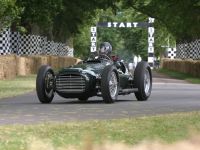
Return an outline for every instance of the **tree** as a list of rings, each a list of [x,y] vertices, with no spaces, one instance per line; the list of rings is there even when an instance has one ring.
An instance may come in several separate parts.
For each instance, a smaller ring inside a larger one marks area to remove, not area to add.
[[[85,25],[80,28],[81,31],[74,36],[74,47],[75,51],[74,52],[76,57],[79,57],[83,59],[89,55],[90,49],[90,25]]]
[[[51,40],[53,36],[51,32],[53,27],[53,24],[55,16],[59,13],[62,8],[62,0],[28,0],[30,1],[24,0],[17,0],[17,6],[20,7],[24,8],[24,10],[22,14],[21,15],[20,26],[21,26],[25,27],[28,33],[44,35],[47,35]]]
[[[155,18],[161,22],[168,30],[170,32],[175,36],[178,42],[187,41],[188,41],[200,38],[200,1],[198,0],[164,0],[166,1],[160,0],[126,0],[128,1],[124,1],[125,6],[129,8],[130,7],[142,13]]]
[[[21,11],[21,8],[20,10],[17,6],[16,8],[15,1],[16,0],[0,0],[0,7],[1,5],[0,10],[0,30],[1,30],[11,25],[11,24],[18,16]]]
[[[95,0],[84,0],[86,1],[78,0],[73,0],[75,1],[67,0],[28,0],[30,1],[24,0],[17,0],[17,5],[24,8],[24,11],[23,11],[20,25],[26,28],[28,32],[28,33],[41,34],[46,36],[50,39],[56,41],[65,42],[72,37],[77,33],[79,32],[79,27],[84,24],[88,21],[94,16],[96,15],[95,12],[96,9],[101,8],[105,9],[108,7],[114,7],[114,4],[116,0],[108,0],[110,1],[102,0],[99,1]]]
[[[64,0],[66,1],[63,1],[63,6],[64,8],[56,17],[54,25],[54,33],[55,39],[57,39],[64,42],[68,37],[72,37],[72,38],[76,35],[74,34],[78,34],[82,31],[80,31],[84,25],[86,26],[90,24],[90,25],[94,23],[93,21],[94,19],[98,14],[98,9],[102,9],[104,10],[110,7],[113,7],[111,8],[115,9],[115,2],[119,0],[83,0],[76,0],[72,1],[68,0]]]

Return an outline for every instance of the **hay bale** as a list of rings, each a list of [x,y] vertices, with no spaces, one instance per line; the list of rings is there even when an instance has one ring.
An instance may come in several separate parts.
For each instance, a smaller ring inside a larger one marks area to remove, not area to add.
[[[192,72],[193,76],[198,77],[198,73],[197,75],[198,70],[197,65],[197,61],[194,61],[193,64],[193,68]]]
[[[59,57],[59,68],[61,68],[65,67],[65,57]]]
[[[197,67],[196,71],[197,77],[200,77],[200,61],[197,61],[196,64],[196,69]]]
[[[25,66],[24,66],[26,71],[26,75],[34,74],[35,72],[35,67],[34,58],[32,57],[25,57]]]
[[[39,66],[49,64],[48,62],[48,60],[49,62],[48,57],[44,56],[39,56],[38,55],[39,59],[38,65],[41,65]]]
[[[49,65],[54,69],[55,69],[59,68],[59,61],[58,57],[54,56],[49,56],[50,60],[50,64]]]
[[[0,79],[12,79],[16,77],[16,59],[14,55],[9,55],[5,56],[0,56],[0,65],[1,63],[0,72]]]
[[[36,60],[35,62],[36,57],[32,56],[24,56],[22,57],[17,57],[17,65],[18,63],[17,67],[18,69],[17,74],[23,76],[33,74],[37,73],[36,72]]]
[[[0,79],[10,79],[16,77],[16,75],[20,75],[23,76],[31,74],[36,74],[39,68],[43,65],[48,65],[52,66],[52,68],[57,70],[58,69],[64,67],[68,67],[68,66],[76,64],[76,63],[81,60],[71,57],[67,57],[49,56],[19,56],[12,55],[8,56],[0,56]]]
[[[35,66],[35,74],[38,72],[39,68],[43,65],[47,65],[48,63],[48,57],[46,56],[36,56],[35,58],[34,56]]]
[[[172,60],[168,59],[163,59],[162,62],[162,68],[168,69],[173,71],[177,71],[183,73],[189,74],[195,77],[200,77],[200,61],[198,60],[195,61],[190,59],[186,60],[176,59]]]
[[[4,72],[3,68],[4,64],[4,56],[0,56],[0,78],[1,80],[4,79]]]
[[[25,68],[26,75],[30,74],[32,67],[33,67],[31,63],[30,57],[25,57],[25,64],[24,68]]]
[[[26,58],[25,57],[21,57],[17,56],[16,58],[17,62],[17,75],[24,76],[26,75],[26,68],[25,70],[26,62]]]
[[[7,70],[7,74],[5,75],[9,77],[8,78],[12,79],[16,77],[16,63],[13,64],[13,62],[16,62],[16,57],[12,55],[11,55],[7,61],[6,65],[9,65],[5,67]]]
[[[0,59],[0,80],[4,79],[4,73],[3,68],[3,64]]]

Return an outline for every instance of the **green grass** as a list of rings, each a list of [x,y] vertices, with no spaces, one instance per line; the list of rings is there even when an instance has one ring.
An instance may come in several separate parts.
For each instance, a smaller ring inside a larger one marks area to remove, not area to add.
[[[184,80],[188,81],[188,82],[196,84],[200,84],[200,78],[194,77],[189,74],[182,73],[169,70],[165,69],[159,69],[157,72],[165,74],[173,78]]]
[[[35,83],[36,75],[32,75],[24,77],[20,76],[12,80],[0,80],[0,98],[11,97],[26,93],[31,91],[35,89]]]
[[[118,142],[122,142],[130,144],[135,144],[140,142],[144,140],[156,140],[158,139],[170,143],[190,137],[190,133],[195,131],[196,135],[200,130],[200,112],[193,112],[191,113],[183,113],[151,117],[141,117],[133,119],[124,119],[104,121],[72,122],[74,123],[48,123],[37,125],[22,125],[4,126],[0,126],[0,149],[13,149],[11,150],[27,149],[27,145],[29,145],[32,141],[33,137],[46,143],[46,141],[52,144],[55,148],[62,147],[68,145],[74,145],[79,146],[83,143],[84,139],[92,139],[92,143],[101,143],[104,141]]]

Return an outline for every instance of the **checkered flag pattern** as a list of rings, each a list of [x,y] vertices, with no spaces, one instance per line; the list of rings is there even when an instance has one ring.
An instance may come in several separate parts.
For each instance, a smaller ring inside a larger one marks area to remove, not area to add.
[[[41,45],[40,43],[41,49],[41,53],[39,54],[46,55],[47,55],[46,50],[47,37],[41,37]]]
[[[10,38],[10,45],[11,43],[10,48],[11,52],[16,54],[18,49],[19,49],[19,44],[18,46],[19,42],[20,34],[17,32],[11,32],[10,36],[11,40]]]
[[[200,39],[196,40],[188,43],[186,42],[182,43],[177,45],[177,58],[186,59],[190,59],[199,60],[200,58]]]
[[[10,40],[10,33],[11,35],[10,29],[7,29],[3,30],[0,34],[0,55],[4,55],[11,54],[10,45],[11,45]]]
[[[45,54],[48,55],[53,55],[64,56],[68,56],[67,50],[66,47],[65,49],[66,45],[62,43],[56,43],[52,41],[47,41],[44,43],[44,47],[43,49],[45,50]]]
[[[46,41],[45,44],[44,48],[45,50],[46,55],[51,55],[55,53],[53,51],[54,47],[54,42],[52,41]]]
[[[73,53],[74,49],[73,48],[69,48],[67,52],[67,56],[69,56],[73,57],[74,56]]]
[[[21,55],[40,55],[40,54],[44,55],[48,55],[67,56],[73,56],[73,49],[69,48],[66,44],[61,43],[57,43],[53,41],[48,41],[46,37],[39,36],[35,35],[21,35],[17,32],[10,32],[10,29],[7,29],[0,32],[0,55],[14,54]]]
[[[41,54],[41,38],[40,36],[32,35],[21,35],[19,38],[19,42],[17,54],[20,55],[34,55]]]
[[[168,58],[173,59],[176,57],[176,48],[168,48]]]

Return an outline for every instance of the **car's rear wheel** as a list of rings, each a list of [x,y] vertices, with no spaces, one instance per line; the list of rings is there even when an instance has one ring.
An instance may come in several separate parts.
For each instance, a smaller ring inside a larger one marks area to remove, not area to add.
[[[119,83],[117,71],[115,67],[111,65],[105,67],[102,73],[101,84],[101,91],[103,99],[105,103],[112,103],[117,99],[118,95],[119,87]]]
[[[143,62],[138,63],[138,64],[134,72],[134,79],[135,87],[139,89],[137,90],[139,91],[135,92],[135,95],[138,101],[144,101],[148,99],[151,94],[152,86],[152,75],[151,70],[147,62],[141,61]]]
[[[54,78],[54,73],[50,66],[46,65],[42,66],[41,66],[38,72],[36,82],[36,89],[37,95],[38,97],[40,102],[43,103],[51,103],[54,96],[54,80],[55,76]]]

